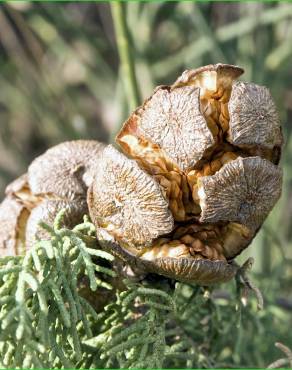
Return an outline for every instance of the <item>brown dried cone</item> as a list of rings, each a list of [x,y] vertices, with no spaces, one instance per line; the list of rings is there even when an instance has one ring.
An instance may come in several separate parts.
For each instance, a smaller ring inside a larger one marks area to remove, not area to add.
[[[110,144],[102,153],[97,170],[97,174],[88,192],[88,204],[91,218],[97,225],[97,226],[109,231],[121,243],[131,248],[140,249],[144,247],[151,246],[154,240],[161,235],[171,232],[173,228],[173,218],[168,208],[168,203],[164,197],[160,187],[156,181],[149,175],[138,167],[136,162],[127,158],[112,147]]]
[[[25,225],[29,216],[29,212],[24,206],[11,196],[7,196],[0,205],[0,256],[2,257],[14,255],[19,255],[25,253]]]
[[[177,232],[162,235],[149,246],[141,251],[124,239],[121,243],[118,237],[108,229],[101,228],[111,235],[117,243],[113,250],[119,255],[131,255],[136,264],[147,265],[147,269],[182,280],[186,279],[206,284],[221,278],[218,271],[214,272],[210,266],[225,266],[250,243],[264,220],[280,196],[282,173],[277,167],[282,143],[282,137],[279,118],[270,94],[266,88],[252,84],[235,82],[235,79],[244,72],[240,67],[218,64],[187,71],[171,86],[163,86],[156,89],[151,97],[131,115],[118,135],[117,140],[126,154],[136,159],[140,166],[158,181],[169,204],[175,223],[186,224],[183,234],[177,240]],[[212,271],[208,277],[203,274],[199,277],[196,272],[206,267],[207,271]],[[198,229],[191,234],[187,229],[187,225]],[[212,236],[207,237],[205,227],[214,232]],[[99,220],[96,226],[102,225]],[[185,267],[188,272],[184,275]]]
[[[9,197],[18,204],[11,211],[18,219],[23,207],[31,213],[26,228],[35,235],[37,220],[44,216],[50,219],[59,208],[68,205],[70,210],[68,218],[75,221],[88,206],[91,217],[97,228],[98,238],[104,247],[131,266],[135,272],[153,272],[180,280],[206,284],[229,280],[237,270],[231,260],[248,246],[280,195],[282,174],[277,166],[283,141],[277,111],[268,90],[262,86],[234,81],[244,72],[240,67],[218,64],[187,71],[171,86],[158,87],[149,99],[131,115],[116,138],[125,153],[136,161],[131,160],[110,146],[105,149],[101,144],[90,142],[71,142],[53,148],[33,162],[28,171],[28,178],[23,177],[8,188]],[[21,241],[23,233],[15,232],[16,220],[8,234]],[[87,204],[84,197],[88,186]],[[5,209],[9,202],[1,206]]]
[[[237,271],[237,267],[234,264],[221,261],[199,260],[183,256],[179,258],[169,257],[158,257],[150,260],[139,258],[139,256],[135,250],[126,248],[122,248],[120,244],[107,231],[102,229],[98,229],[97,236],[102,247],[117,256],[127,264],[130,264],[133,270],[138,274],[146,274],[150,272],[154,273],[178,280],[182,281],[195,283],[205,285],[224,282],[229,280],[234,277]]]
[[[15,180],[6,189],[6,197],[0,205],[0,256],[6,255],[21,254],[35,242],[36,238],[48,239],[46,232],[38,227],[39,220],[51,224],[58,212],[62,209],[66,210],[64,225],[70,228],[81,222],[84,214],[88,213],[86,199],[87,187],[91,182],[100,153],[105,145],[94,141],[79,140],[60,144],[50,149],[32,162],[28,169],[28,173]]]
[[[281,192],[282,178],[282,170],[268,161],[259,157],[253,157],[243,158],[239,157],[223,166],[217,173],[212,176],[204,176],[199,179],[198,186],[198,194],[200,199],[201,213],[200,222],[214,222],[223,221],[236,222],[245,226],[254,232],[262,223],[279,197]]]
[[[279,117],[275,104],[269,91],[266,87],[257,85],[252,83],[234,82],[232,86],[232,91],[228,105],[229,117],[230,115],[228,134],[228,141],[234,145],[243,146],[258,146],[272,149],[276,147],[281,147],[283,141],[282,136]]]

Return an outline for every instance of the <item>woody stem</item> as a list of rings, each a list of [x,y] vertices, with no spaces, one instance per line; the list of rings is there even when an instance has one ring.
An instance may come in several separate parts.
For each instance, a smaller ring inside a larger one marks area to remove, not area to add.
[[[121,1],[111,1],[111,9],[115,31],[118,50],[121,65],[123,80],[127,96],[128,102],[128,107],[130,111],[134,110],[138,106],[139,102],[139,95],[137,81],[135,71],[134,61],[131,53],[129,41],[129,33],[126,22],[126,17],[124,5]]]

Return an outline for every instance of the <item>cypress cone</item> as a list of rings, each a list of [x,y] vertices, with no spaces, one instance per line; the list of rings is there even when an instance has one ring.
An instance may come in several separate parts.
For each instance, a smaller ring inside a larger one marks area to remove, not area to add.
[[[278,113],[268,88],[256,84],[236,81],[243,71],[240,67],[222,64],[216,64],[184,72],[172,86],[159,86],[150,98],[134,111],[124,124],[116,139],[124,154],[112,147],[94,141],[84,140],[62,143],[50,149],[31,163],[27,173],[7,187],[6,198],[0,205],[0,256],[22,253],[23,247],[28,248],[36,238],[47,238],[46,232],[37,228],[39,220],[52,222],[59,210],[66,208],[64,226],[71,227],[81,221],[84,213],[89,213],[96,228],[101,245],[126,263],[144,273],[153,272],[179,280],[207,284],[228,280],[237,272],[231,261],[249,245],[281,194],[282,172],[278,165],[283,141]]]

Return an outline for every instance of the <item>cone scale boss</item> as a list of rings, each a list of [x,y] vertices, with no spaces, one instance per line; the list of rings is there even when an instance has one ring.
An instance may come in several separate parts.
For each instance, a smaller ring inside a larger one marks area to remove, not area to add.
[[[0,206],[0,256],[24,253],[38,238],[48,238],[45,232],[38,228],[39,220],[50,223],[61,209],[67,210],[63,226],[71,227],[80,222],[85,213],[89,213],[97,231],[97,237],[101,245],[133,268],[144,273],[155,273],[176,279],[205,285],[229,280],[237,272],[232,260],[249,245],[281,194],[282,172],[278,165],[283,141],[279,117],[275,104],[268,89],[252,83],[237,81],[243,70],[237,66],[217,64],[186,71],[170,86],[159,86],[145,102],[133,112],[118,134],[116,140],[121,152],[112,146],[89,140],[81,140],[62,143],[50,149],[31,163],[26,174],[17,179],[6,188],[6,196]]]

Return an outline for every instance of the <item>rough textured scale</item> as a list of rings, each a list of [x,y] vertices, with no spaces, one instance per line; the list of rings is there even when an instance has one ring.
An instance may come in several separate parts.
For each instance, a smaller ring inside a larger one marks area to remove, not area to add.
[[[164,258],[158,258],[151,261],[140,259],[135,251],[124,248],[122,248],[120,244],[115,241],[115,238],[103,229],[98,229],[97,236],[103,248],[116,256],[132,267],[134,273],[143,276],[150,272],[169,277],[178,280],[188,282],[194,282],[198,284],[207,285],[227,281],[234,277],[237,271],[237,265],[221,261],[196,260],[189,258],[181,258],[177,259],[168,257]]]
[[[42,155],[36,158],[29,167],[28,172],[28,179],[30,188],[33,194],[42,195],[47,194],[51,194],[62,199],[72,200],[79,197],[85,198],[87,189],[92,180],[101,150],[106,146],[96,141],[86,140],[78,140],[69,142],[62,143],[48,150]]]
[[[121,242],[138,248],[149,245],[160,235],[170,232],[173,228],[173,218],[168,208],[168,204],[165,199],[159,186],[153,178],[140,169],[136,162],[127,158],[111,146],[108,146],[103,152],[97,171],[97,175],[88,193],[88,201],[91,217],[98,227],[104,227],[112,230]]]
[[[83,214],[89,211],[91,218],[97,229],[97,239],[101,245],[115,255],[137,274],[143,276],[150,272],[176,279],[205,285],[228,280],[235,275],[237,268],[232,261],[241,251],[249,245],[281,194],[282,172],[278,166],[283,142],[279,118],[272,96],[267,88],[255,84],[235,81],[244,71],[239,67],[220,63],[186,71],[171,86],[159,86],[144,103],[132,113],[119,132],[116,140],[126,155],[109,146],[93,141],[77,141],[64,143],[52,148],[32,162],[26,175],[22,176],[7,187],[7,197],[0,206],[0,255],[20,253],[21,246],[29,247],[37,237],[47,238],[46,234],[38,229],[39,219],[51,224],[59,209],[67,209],[64,226],[71,227],[80,222]]]
[[[76,140],[78,141],[65,142],[53,147],[34,160],[28,169],[28,174],[24,174],[6,187],[6,197],[0,205],[0,249],[1,255],[11,254],[20,254],[32,245],[37,238],[47,239],[49,235],[37,226],[40,220],[51,224],[59,211],[65,208],[66,214],[64,221],[64,226],[71,227],[81,222],[84,214],[89,213],[86,201],[87,189],[92,181],[101,152],[106,145],[92,140]]]
[[[183,170],[193,167],[203,156],[206,150],[216,143],[204,117],[200,111],[199,88],[190,87],[180,88],[170,90],[166,88],[158,88],[152,96],[138,112],[140,122],[138,124],[141,135],[164,150],[167,155]]]
[[[193,85],[202,87],[206,87],[206,82],[204,82],[205,79],[213,75],[214,77],[208,85],[209,89],[216,90],[220,84],[227,85],[232,81],[236,79],[245,72],[240,66],[238,66],[220,63],[212,64],[189,70],[185,70],[177,79],[173,85],[174,88],[187,85]]]
[[[61,200],[45,199],[31,211],[30,215],[27,222],[25,239],[27,245],[32,245],[38,239],[45,240],[50,238],[49,234],[43,229],[38,226],[39,222],[42,221],[48,224],[48,225],[52,225],[57,214],[60,210],[64,209],[65,211],[62,227],[72,228],[76,225],[82,222],[83,216],[88,213],[88,209],[87,204],[85,200],[79,200],[71,201]]]
[[[266,87],[257,85],[252,83],[238,82],[233,82],[232,91],[228,106],[230,118],[228,136],[228,141],[235,145],[257,145],[265,147],[272,148],[275,146],[281,146],[283,141],[280,125],[279,115],[270,93]]]
[[[239,157],[225,165],[213,176],[205,176],[200,179],[198,192],[202,211],[200,221],[203,222],[211,222],[226,221],[239,223],[248,227],[252,230],[256,230],[260,226],[279,198],[281,193],[282,177],[282,173],[281,169],[266,160],[259,157],[253,157],[243,158]]]
[[[29,214],[25,207],[19,202],[11,196],[9,196],[4,199],[0,205],[0,256],[2,257],[14,255],[18,255],[24,252],[25,250],[23,243],[24,241],[25,224]]]
[[[196,282],[197,284],[208,285],[215,283],[220,283],[228,281],[236,274],[237,268],[235,265],[220,261],[198,260],[193,260],[190,258],[182,258],[178,259],[172,258],[161,258],[151,261],[143,261],[145,268],[149,271],[167,276],[171,278],[175,278],[179,275],[179,280],[187,282]]]

